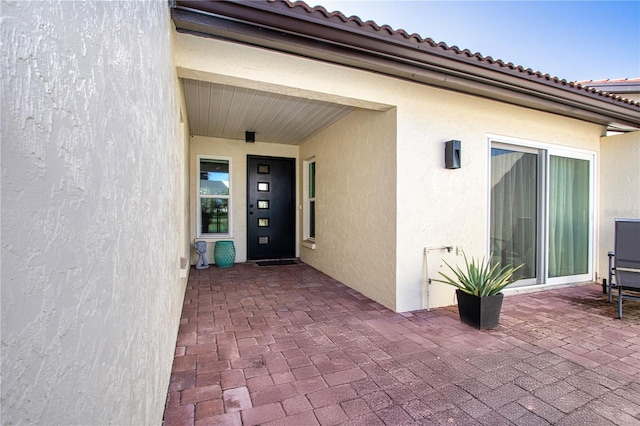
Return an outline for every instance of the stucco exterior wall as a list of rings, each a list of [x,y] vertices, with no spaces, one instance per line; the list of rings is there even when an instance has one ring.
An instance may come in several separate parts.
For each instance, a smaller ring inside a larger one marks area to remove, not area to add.
[[[192,78],[301,96],[310,96],[327,101],[356,106],[362,109],[385,111],[395,108],[396,126],[395,186],[396,212],[392,217],[386,209],[379,212],[379,222],[395,221],[395,235],[389,243],[396,246],[394,310],[407,311],[426,308],[423,292],[425,269],[424,248],[448,245],[460,248],[450,253],[440,250],[430,251],[427,265],[430,277],[436,277],[444,259],[453,262],[462,261],[461,250],[472,256],[488,255],[489,161],[489,134],[506,138],[580,149],[598,153],[603,127],[573,119],[418,84],[408,81],[238,44],[181,34],[178,38],[177,61],[181,73]],[[452,139],[462,140],[462,168],[457,170],[444,169],[444,142]],[[430,307],[454,304],[453,289],[444,285],[433,284]],[[385,291],[364,293],[378,301],[387,301],[389,296]],[[352,133],[354,127],[363,126],[362,133],[373,122],[353,123],[347,130]],[[300,161],[314,153],[301,146]],[[351,286],[360,290],[368,284],[350,282]],[[339,251],[353,243],[347,239],[342,241]],[[363,145],[358,152],[365,157],[370,154]],[[355,160],[350,165],[358,170],[362,166]],[[311,262],[317,254],[303,254]],[[362,207],[354,202],[349,208],[358,210]],[[326,265],[319,268],[336,268],[326,261]],[[338,123],[327,132],[333,132],[342,123]],[[336,254],[335,263],[343,260]]]
[[[183,226],[186,197],[182,184],[187,179],[184,128],[180,124],[179,101],[170,35],[171,24],[166,2],[2,2],[2,302],[2,424],[161,424],[186,282],[180,272],[180,260],[188,256]]]
[[[201,240],[207,242],[207,261],[213,264],[215,241],[220,240],[232,240],[236,249],[236,262],[245,262],[247,258],[247,207],[246,202],[247,190],[246,186],[247,168],[247,155],[295,158],[297,163],[299,148],[295,145],[276,144],[256,142],[248,143],[242,140],[237,140],[192,136],[190,146],[190,197],[191,215],[190,241]],[[197,202],[196,195],[198,179],[197,172],[197,155],[225,157],[231,159],[232,223],[232,233],[231,237],[222,236],[218,238],[197,238],[197,231],[196,226]],[[191,253],[191,264],[196,264],[198,257],[193,247]]]
[[[300,162],[313,158],[316,162],[316,248],[312,249],[305,246],[300,248],[301,260],[395,311],[396,306],[396,247],[394,243],[396,232],[396,110],[385,112],[356,110],[300,146]],[[303,183],[303,173],[300,169],[299,181]],[[301,231],[299,240],[304,239]],[[303,198],[302,188],[299,197]]]
[[[398,108],[398,224],[398,262],[397,266],[398,310],[420,310],[426,301],[422,302],[424,247],[451,246],[465,251],[467,255],[479,257],[487,255],[489,200],[489,135],[494,135],[562,146],[598,151],[602,127],[571,119],[474,97],[411,84],[401,84],[396,91],[402,106]],[[430,278],[437,278],[445,260],[450,263],[462,261],[461,250],[455,250],[451,253],[441,250],[429,251],[428,266]],[[460,169],[449,170],[444,168],[444,142],[452,139],[460,140],[462,145],[462,165]],[[430,307],[454,304],[454,289],[444,284],[432,283]]]
[[[606,278],[608,273],[608,258],[607,253],[614,250],[614,218],[640,218],[640,131],[618,135],[601,138],[599,187],[600,215],[599,226],[600,234],[598,258],[599,279]]]

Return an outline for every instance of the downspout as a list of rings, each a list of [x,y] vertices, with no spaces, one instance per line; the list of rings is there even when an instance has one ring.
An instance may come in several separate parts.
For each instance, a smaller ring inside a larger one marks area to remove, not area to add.
[[[426,310],[430,311],[431,306],[430,302],[431,290],[430,292],[432,280],[429,278],[428,271],[428,252],[435,250],[445,250],[449,253],[451,253],[453,249],[453,246],[434,246],[432,247],[424,247],[423,251],[424,267],[423,298],[423,306],[426,306]]]

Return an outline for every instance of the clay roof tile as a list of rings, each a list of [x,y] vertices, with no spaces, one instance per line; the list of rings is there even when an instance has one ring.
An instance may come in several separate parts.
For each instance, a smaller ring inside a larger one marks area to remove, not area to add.
[[[280,0],[267,0],[271,3],[283,4],[292,9],[297,8],[309,14],[329,20],[338,20],[345,25],[355,25],[361,29],[386,37],[400,39],[404,41],[408,40],[424,47],[435,48],[455,56],[459,56],[463,59],[474,58],[487,65],[521,74],[526,78],[534,77],[538,79],[548,81],[575,89],[598,94],[598,95],[636,106],[640,106],[640,103],[608,92],[591,88],[589,85],[618,82],[640,83],[640,78],[608,80],[593,80],[577,82],[568,82],[564,79],[537,71],[499,59],[494,59],[490,56],[483,56],[480,52],[472,53],[467,49],[461,49],[455,45],[450,47],[444,42],[436,42],[430,38],[424,38],[416,33],[409,33],[402,29],[397,30],[386,24],[381,26],[371,20],[363,21],[357,16],[348,17],[339,11],[328,12],[323,6],[312,7],[302,1]]]

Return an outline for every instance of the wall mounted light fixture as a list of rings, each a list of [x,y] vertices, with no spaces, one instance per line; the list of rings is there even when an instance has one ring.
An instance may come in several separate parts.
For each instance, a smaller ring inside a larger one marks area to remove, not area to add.
[[[461,142],[458,140],[452,140],[445,142],[445,167],[448,169],[457,169],[461,167]]]
[[[245,142],[250,143],[254,143],[255,141],[255,131],[245,131]]]

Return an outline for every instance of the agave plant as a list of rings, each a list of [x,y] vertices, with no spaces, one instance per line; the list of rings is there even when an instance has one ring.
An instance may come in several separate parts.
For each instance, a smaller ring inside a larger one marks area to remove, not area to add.
[[[517,270],[521,268],[524,264],[515,267],[511,264],[501,267],[499,263],[492,264],[484,259],[478,260],[472,257],[470,263],[465,253],[464,256],[466,271],[457,266],[453,267],[445,261],[445,263],[454,274],[455,278],[447,275],[442,272],[438,272],[445,280],[435,279],[433,280],[451,285],[466,293],[481,297],[491,296],[499,293],[507,286],[515,281],[514,274]]]

